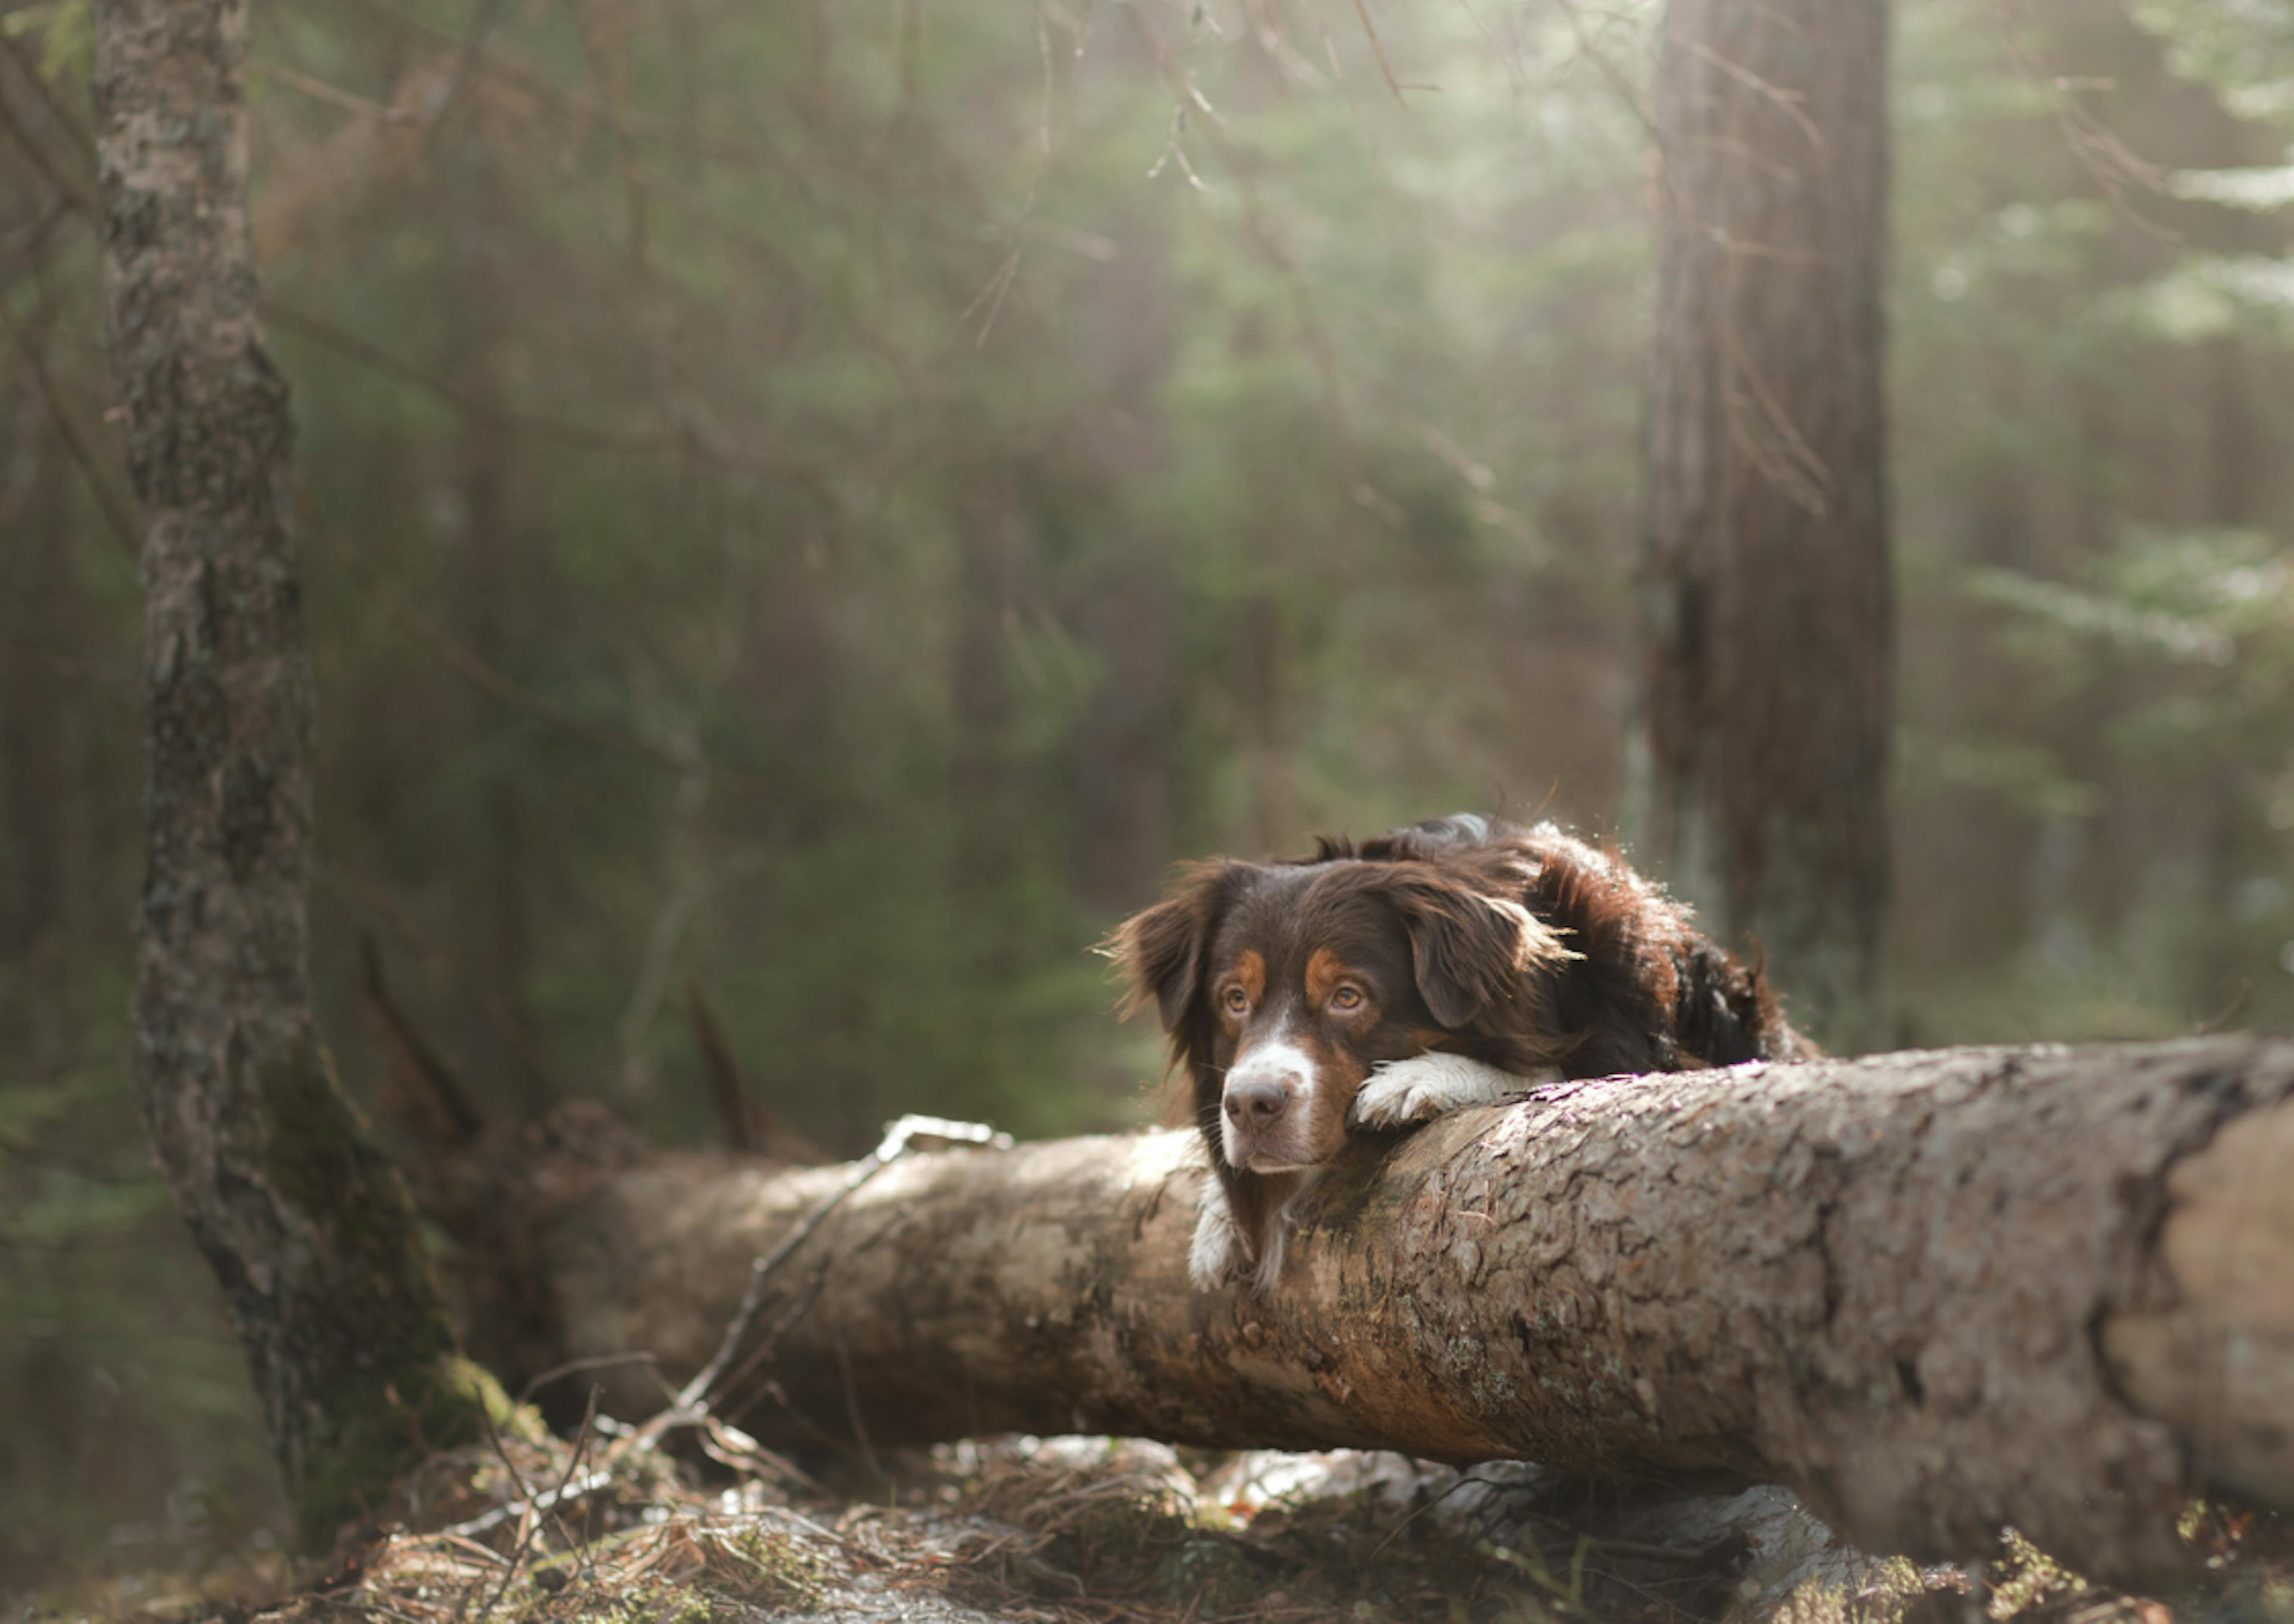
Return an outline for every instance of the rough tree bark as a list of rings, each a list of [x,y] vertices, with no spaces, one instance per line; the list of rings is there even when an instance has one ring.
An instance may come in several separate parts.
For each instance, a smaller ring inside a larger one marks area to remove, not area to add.
[[[1655,97],[1663,163],[1657,233],[1656,326],[1648,386],[1647,509],[1638,587],[1644,663],[1626,793],[1637,855],[1699,906],[1712,935],[1735,946],[1752,936],[1773,959],[1794,966],[1793,1018],[1834,1048],[1869,1048],[1885,1042],[1884,970],[1889,889],[1884,785],[1891,718],[1891,635],[1882,379],[1887,195],[1886,0],[1669,0]]]
[[[110,345],[132,477],[144,516],[149,862],[142,900],[134,1071],[149,1137],[175,1202],[222,1285],[305,1541],[320,1541],[420,1449],[478,1431],[484,1377],[459,1359],[403,1188],[338,1091],[310,1013],[305,910],[310,853],[313,689],[289,516],[289,393],[262,348],[248,227],[242,69],[248,20],[244,0],[98,0],[95,74]]]
[[[2120,1049],[1973,1050],[1557,1085],[1518,1105],[1456,1113],[1334,1170],[1305,1207],[1283,1278],[1269,1297],[1192,1292],[1184,1263],[1203,1173],[1190,1135],[1151,1134],[923,1156],[896,1164],[830,1214],[773,1275],[752,1334],[774,1342],[719,1404],[769,1442],[908,1443],[1000,1430],[1110,1432],[1223,1447],[1376,1447],[1456,1462],[1515,1457],[1594,1475],[1649,1474],[1691,1484],[1781,1482],[1863,1547],[1950,1559],[1984,1549],[2005,1522],[2092,1576],[2141,1583],[2177,1565],[2174,1522],[2186,1494],[2211,1485],[2294,1508],[2294,1040],[2209,1039]],[[725,1158],[647,1157],[590,1120],[561,1119],[553,1134],[520,1139],[523,1172],[506,1201],[497,1163],[476,1271],[496,1354],[521,1368],[650,1351],[677,1383],[707,1361],[760,1255],[843,1179],[842,1168],[781,1171]],[[604,1374],[616,1414],[658,1407],[659,1376],[626,1367]]]

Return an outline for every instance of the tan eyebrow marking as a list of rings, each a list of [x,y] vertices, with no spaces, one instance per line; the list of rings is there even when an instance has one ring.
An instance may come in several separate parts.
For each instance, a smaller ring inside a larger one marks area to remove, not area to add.
[[[1265,964],[1263,955],[1256,950],[1245,950],[1239,957],[1231,973],[1254,1004],[1259,1003],[1264,995],[1265,982]]]
[[[1310,955],[1305,972],[1305,987],[1309,1003],[1319,1005],[1326,1002],[1339,981],[1350,976],[1349,969],[1333,950],[1320,947]]]

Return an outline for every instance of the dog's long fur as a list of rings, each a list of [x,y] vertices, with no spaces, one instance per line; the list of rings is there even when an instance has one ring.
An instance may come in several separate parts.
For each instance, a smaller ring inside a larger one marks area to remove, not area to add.
[[[1396,1125],[1538,1081],[1802,1058],[1818,1052],[1785,1022],[1760,974],[1697,933],[1686,909],[1623,862],[1546,824],[1525,829],[1468,815],[1430,821],[1358,843],[1325,836],[1310,859],[1271,865],[1215,859],[1185,866],[1166,899],[1123,923],[1112,941],[1132,1010],[1154,1004],[1166,1031],[1185,1113],[1206,1139],[1219,1182],[1206,1197],[1194,1260],[1198,1281],[1208,1285],[1239,1256],[1265,1286],[1278,1272],[1287,1206],[1353,1125]],[[1276,1009],[1267,976],[1297,967],[1376,992],[1359,1015],[1302,999],[1293,985],[1270,1033],[1257,1011]],[[1273,1123],[1256,1147],[1236,1088],[1256,1088]]]

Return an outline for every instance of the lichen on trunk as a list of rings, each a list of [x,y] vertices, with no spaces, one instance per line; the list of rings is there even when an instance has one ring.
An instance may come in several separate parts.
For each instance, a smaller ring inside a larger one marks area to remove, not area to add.
[[[423,1448],[479,1434],[489,1382],[459,1358],[403,1187],[338,1086],[310,1010],[306,923],[314,704],[290,514],[291,422],[287,389],[262,347],[248,230],[243,76],[245,0],[99,0],[95,72],[110,346],[131,475],[142,507],[150,757],[133,1069],[147,1132],[171,1194],[222,1286],[306,1543],[319,1543]]]

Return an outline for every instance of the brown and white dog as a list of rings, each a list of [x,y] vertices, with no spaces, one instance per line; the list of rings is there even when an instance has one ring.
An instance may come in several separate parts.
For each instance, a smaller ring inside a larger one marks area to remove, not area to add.
[[[1354,1128],[1394,1129],[1560,1079],[1808,1057],[1819,1052],[1786,1024],[1760,975],[1694,930],[1687,910],[1620,860],[1546,824],[1526,829],[1467,815],[1428,821],[1359,844],[1325,836],[1305,861],[1258,864],[1219,858],[1188,865],[1167,898],[1119,927],[1113,954],[1130,987],[1126,1013],[1153,1003],[1169,1037],[1173,1068],[1218,1178],[1205,1192],[1190,1258],[1191,1278],[1206,1290],[1246,1270],[1262,1291],[1280,1274],[1290,1206]]]

